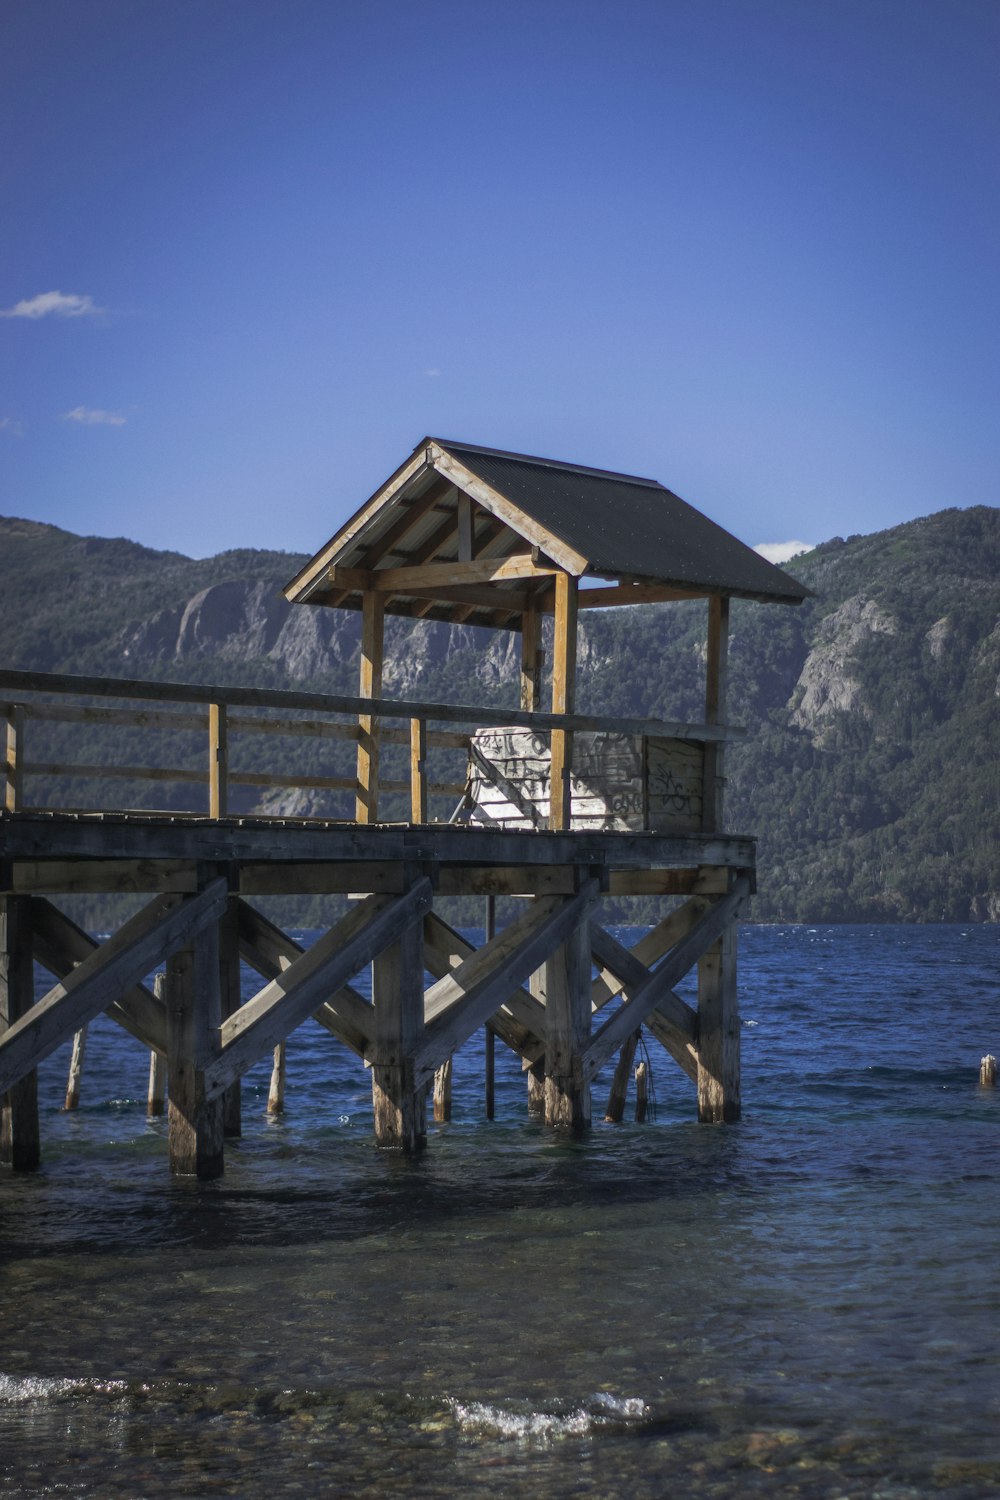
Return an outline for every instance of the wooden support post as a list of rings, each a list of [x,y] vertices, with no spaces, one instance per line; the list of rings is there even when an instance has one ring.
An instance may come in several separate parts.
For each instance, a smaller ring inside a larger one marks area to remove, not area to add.
[[[579,1133],[589,1127],[591,1115],[590,1085],[583,1072],[582,1056],[589,1042],[591,1029],[591,963],[589,926],[586,915],[545,965],[546,1048],[545,1059],[545,1121],[547,1125]]]
[[[87,1039],[87,1027],[83,1027],[74,1034],[64,1105],[64,1111],[75,1111],[79,1108],[80,1091]]]
[[[410,722],[410,777],[411,799],[411,823],[422,824],[427,821],[427,771],[426,767],[427,745],[427,727],[425,719],[413,718]]]
[[[545,1113],[545,1063],[543,1059],[532,1064],[525,1069],[527,1082],[527,1111],[529,1119],[540,1121],[544,1119]]]
[[[413,1155],[422,1150],[426,1141],[426,1087],[414,1087],[414,1057],[424,1033],[423,954],[422,924],[411,924],[392,945],[375,957],[372,967],[372,993],[374,1009],[374,1033],[372,1067],[373,1108],[376,1143],[381,1147],[400,1149]]]
[[[30,897],[9,895],[0,897],[0,1036],[32,1007],[34,996]],[[37,1074],[33,1070],[0,1096],[0,1164],[18,1171],[35,1171],[40,1166],[40,1143],[37,1098]]]
[[[451,1120],[452,1110],[452,1091],[453,1059],[449,1058],[435,1072],[433,1090],[433,1116],[435,1123],[446,1123]]]
[[[228,743],[227,710],[225,704],[209,704],[209,816],[213,819],[226,818],[228,807]]]
[[[165,1111],[167,1072],[167,1058],[154,1048],[150,1053],[150,1061],[147,1100],[147,1118],[162,1116]],[[157,999],[165,1004],[166,990],[166,977],[164,973],[158,973],[154,979],[154,993]]]
[[[24,727],[25,715],[23,706],[18,704],[7,705],[5,716],[5,776],[4,807],[7,812],[18,812],[23,804]]]
[[[267,1106],[267,1113],[272,1116],[284,1112],[286,1076],[286,1041],[280,1041],[274,1049],[272,1069]]]
[[[221,997],[218,925],[213,923],[195,935],[192,945],[168,957],[165,988],[168,1034],[168,1148],[171,1173],[207,1179],[221,1177],[224,1167],[223,1136],[223,1102],[221,1097],[205,1102],[205,1067],[220,1053]]]
[[[632,1073],[632,1066],[641,1031],[636,1030],[623,1043],[613,1078],[607,1107],[604,1118],[606,1123],[620,1123],[624,1117],[628,1086]]]
[[[706,724],[713,725],[725,722],[728,667],[729,599],[724,596],[711,596],[708,605],[705,717]],[[708,833],[720,833],[724,825],[724,745],[719,742],[706,742],[704,748],[704,770],[702,816],[702,831]]]
[[[542,684],[544,655],[541,643],[542,615],[539,610],[526,610],[522,616],[521,639],[520,696],[520,709],[530,712],[540,711],[542,704]]]
[[[222,1020],[226,1020],[238,1011],[242,1003],[240,955],[240,901],[238,896],[230,895],[227,901],[226,912],[219,924],[219,946],[221,1009]],[[225,1138],[238,1139],[242,1134],[242,1088],[240,1079],[236,1078],[227,1088],[223,1096],[223,1130]]]
[[[649,1070],[646,1061],[642,1059],[635,1070],[636,1096],[635,1123],[644,1123],[647,1118],[649,1086]]]
[[[737,992],[737,930],[734,922],[729,922],[721,936],[698,962],[698,1062],[697,1093],[699,1121],[710,1123],[731,1122],[740,1119],[740,1040]]]
[[[385,595],[368,589],[363,596],[359,697],[377,698],[381,695],[383,655]],[[357,766],[356,822],[365,824],[377,821],[379,758],[379,728],[377,719],[370,715],[360,715]]]
[[[996,1086],[997,1078],[997,1058],[991,1054],[987,1054],[981,1059],[979,1079],[980,1087],[991,1088]]]
[[[561,572],[555,576],[555,603],[552,690],[552,713],[557,714],[572,714],[575,710],[575,672],[576,668],[578,587],[576,578]],[[571,774],[573,743],[573,732],[555,728],[551,733],[550,781],[550,829],[565,830],[571,827]]]

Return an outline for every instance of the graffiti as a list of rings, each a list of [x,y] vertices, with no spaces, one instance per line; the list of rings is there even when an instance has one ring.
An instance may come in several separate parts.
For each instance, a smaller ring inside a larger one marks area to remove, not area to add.
[[[670,767],[661,765],[649,769],[649,784],[650,802],[656,802],[668,811],[680,814],[693,814],[700,810],[700,796],[696,801],[694,788],[677,777]]]

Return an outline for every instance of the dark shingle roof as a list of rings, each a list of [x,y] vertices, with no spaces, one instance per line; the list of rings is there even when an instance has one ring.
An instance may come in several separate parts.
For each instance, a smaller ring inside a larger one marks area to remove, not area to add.
[[[663,583],[797,603],[809,595],[806,588],[656,481],[446,440],[432,439],[472,472],[589,560],[589,572],[610,577],[625,575]]]

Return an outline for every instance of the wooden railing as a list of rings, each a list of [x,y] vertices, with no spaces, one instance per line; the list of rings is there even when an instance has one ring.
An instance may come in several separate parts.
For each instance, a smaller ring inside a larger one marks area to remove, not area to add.
[[[466,792],[470,728],[526,728],[547,737],[553,729],[663,736],[715,744],[741,732],[726,726],[576,714],[570,715],[243,687],[232,687],[0,670],[0,708],[5,726],[3,807],[11,813],[30,809],[25,783],[34,778],[122,779],[145,782],[207,784],[209,817],[223,818],[230,814],[230,787],[360,792],[358,775],[283,774],[234,768],[230,750],[235,735],[272,735],[358,743],[367,732],[358,721],[371,719],[381,744],[408,747],[408,775],[404,778],[379,778],[377,791],[408,794],[410,821],[429,822],[430,798],[459,798]],[[206,734],[207,762],[202,767],[30,759],[26,734],[31,723]],[[429,780],[427,755],[430,749],[462,750],[462,780]],[[139,701],[151,707],[114,707],[95,701],[69,703],[67,699]],[[441,724],[464,728],[430,728]]]

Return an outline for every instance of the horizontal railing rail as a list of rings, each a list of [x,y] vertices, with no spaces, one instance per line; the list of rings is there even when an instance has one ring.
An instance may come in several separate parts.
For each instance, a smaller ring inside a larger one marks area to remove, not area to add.
[[[427,749],[464,750],[468,759],[470,730],[430,729],[431,724],[463,725],[472,728],[526,728],[546,737],[552,730],[657,736],[708,743],[736,738],[745,731],[735,726],[699,724],[654,718],[623,719],[605,715],[569,714],[246,687],[233,687],[7,669],[0,671],[0,695],[11,698],[3,708],[6,731],[3,807],[12,812],[25,809],[24,783],[27,777],[57,777],[207,785],[209,816],[228,816],[230,786],[359,793],[359,777],[237,769],[230,764],[229,741],[233,734],[254,734],[364,743],[371,735],[357,720],[374,719],[381,744],[409,747],[409,777],[378,777],[378,791],[409,794],[410,816],[414,823],[427,822],[429,797],[460,797],[468,791],[468,781],[430,780],[427,769]],[[208,763],[202,767],[27,758],[25,736],[27,722],[208,734]],[[126,708],[90,703],[52,701],[71,696],[77,699],[114,699],[179,707]],[[279,713],[351,717],[357,722],[345,723],[332,718],[266,717]],[[406,727],[390,728],[393,721],[405,721]]]

